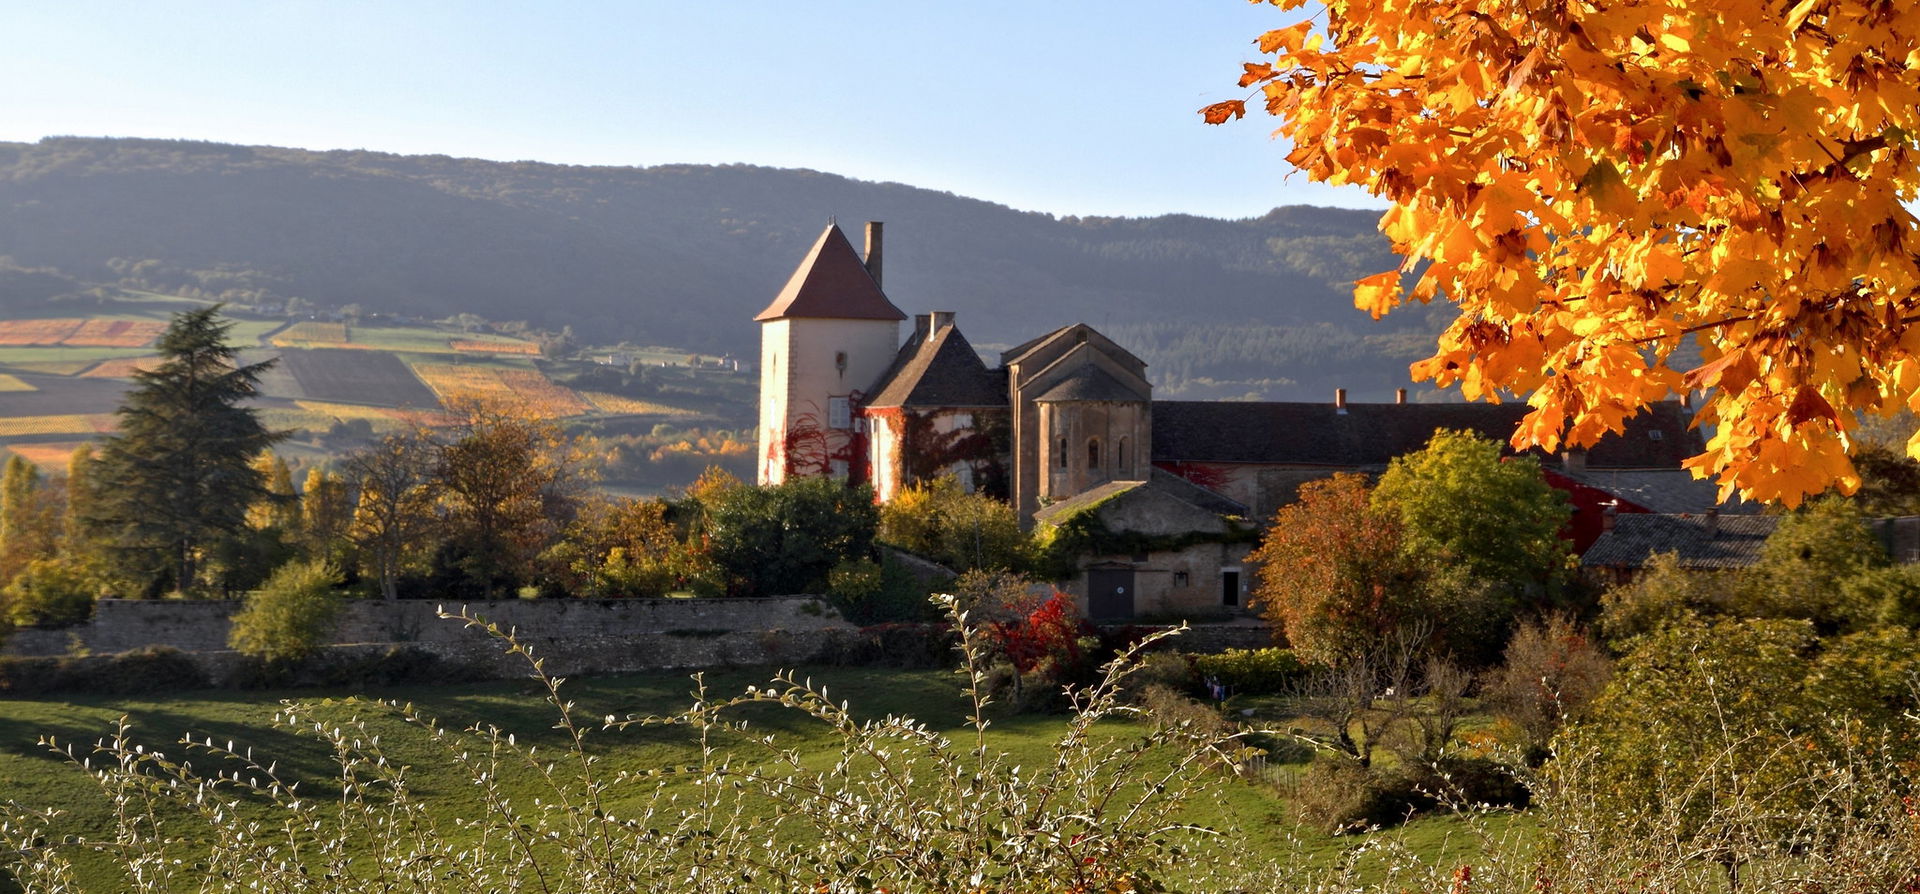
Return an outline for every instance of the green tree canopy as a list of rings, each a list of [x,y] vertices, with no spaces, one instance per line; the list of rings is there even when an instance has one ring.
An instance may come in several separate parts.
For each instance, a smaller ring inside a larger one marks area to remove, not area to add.
[[[869,558],[878,518],[870,486],[849,487],[832,478],[801,478],[776,486],[727,488],[716,493],[705,523],[711,546],[711,557],[728,579],[728,591],[734,595],[773,595],[827,592],[829,572],[844,559]]]
[[[118,411],[120,433],[103,440],[96,469],[92,519],[116,554],[122,573],[148,588],[169,584],[184,591],[196,587],[201,560],[212,543],[245,527],[248,509],[270,494],[254,459],[285,435],[268,430],[244,402],[256,394],[259,377],[274,361],[240,365],[228,335],[233,323],[220,319],[218,305],[177,313],[157,344],[161,362],[155,369],[135,372],[134,385]]]
[[[1010,504],[985,494],[965,492],[951,475],[909,486],[880,508],[879,536],[885,542],[934,559],[957,572],[977,570],[1021,571],[1028,565],[1027,539]]]
[[[1394,514],[1405,530],[1402,550],[1483,580],[1535,588],[1552,584],[1566,571],[1567,545],[1557,536],[1572,514],[1563,494],[1546,483],[1536,460],[1526,456],[1503,458],[1498,443],[1466,431],[1439,430],[1422,450],[1396,458],[1373,490],[1373,507]]]

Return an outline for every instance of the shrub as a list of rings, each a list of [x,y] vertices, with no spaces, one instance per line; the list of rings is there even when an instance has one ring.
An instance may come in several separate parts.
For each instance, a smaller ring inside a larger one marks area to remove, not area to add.
[[[1432,809],[1438,801],[1416,790],[1410,780],[1363,765],[1346,755],[1323,752],[1319,753],[1295,781],[1292,802],[1296,817],[1301,823],[1335,835],[1400,824],[1416,813]]]
[[[261,589],[250,594],[243,609],[234,616],[229,637],[230,646],[245,654],[272,662],[282,662],[300,659],[314,652],[330,635],[342,606],[341,599],[333,590],[341,582],[338,572],[325,561],[289,563],[276,570]]]
[[[1507,647],[1505,664],[1486,675],[1481,693],[1488,706],[1519,733],[1519,745],[1529,753],[1530,764],[1544,759],[1548,742],[1564,723],[1577,717],[1589,702],[1601,692],[1611,674],[1611,664],[1570,617],[1559,615],[1521,625]]]
[[[819,659],[827,663],[848,666],[872,666],[906,668],[935,668],[952,666],[959,640],[950,627],[940,624],[895,622],[867,626],[854,631],[841,633],[832,640]]]
[[[1194,671],[1202,678],[1211,678],[1225,687],[1231,693],[1269,695],[1289,692],[1306,672],[1307,667],[1292,650],[1279,648],[1232,649],[1216,654],[1191,656]]]
[[[5,608],[4,621],[18,627],[59,627],[83,623],[91,617],[101,584],[91,570],[82,563],[64,559],[43,558],[33,560],[0,594],[0,602]]]
[[[207,687],[209,682],[196,663],[182,651],[165,646],[151,646],[110,656],[94,657],[0,657],[0,693],[21,696],[31,696],[60,692],[120,695],[168,693]]]

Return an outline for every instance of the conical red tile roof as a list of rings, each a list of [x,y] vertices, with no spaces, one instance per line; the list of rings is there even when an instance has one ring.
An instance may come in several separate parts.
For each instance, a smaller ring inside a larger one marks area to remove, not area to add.
[[[907,316],[891,303],[870,274],[861,258],[837,224],[829,224],[803,261],[773,302],[753,319],[761,322],[787,318],[816,318],[905,320]]]

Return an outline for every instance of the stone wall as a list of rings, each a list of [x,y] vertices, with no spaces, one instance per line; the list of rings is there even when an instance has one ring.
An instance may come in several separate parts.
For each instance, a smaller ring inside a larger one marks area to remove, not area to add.
[[[554,643],[617,641],[704,642],[732,634],[756,635],[853,628],[821,600],[805,596],[740,599],[505,600],[472,605],[471,612],[504,628],[514,628],[531,641]],[[242,604],[238,601],[101,600],[90,623],[67,628],[16,631],[0,645],[0,654],[23,656],[69,655],[77,651],[105,654],[161,645],[189,652],[226,651],[231,617]],[[438,604],[428,600],[378,601],[348,601],[333,639],[334,644],[449,644],[486,643],[487,637],[455,620],[437,618]],[[716,662],[689,661],[650,666],[675,667]],[[661,647],[663,656],[685,651]]]
[[[510,629],[551,675],[566,676],[737,666],[779,666],[846,662],[928,667],[946,660],[939,638],[920,635],[890,639],[885,631],[906,624],[857,629],[813,596],[760,599],[658,600],[518,600],[476,604],[471,612]],[[17,631],[6,639],[0,655],[13,656],[7,672],[56,680],[60,669],[120,674],[113,655],[156,645],[179,650],[204,681],[215,686],[258,686],[259,663],[226,648],[226,634],[239,602],[105,600],[90,623],[65,629]],[[527,677],[532,670],[525,656],[510,653],[499,639],[454,620],[437,618],[433,602],[349,602],[333,644],[295,670],[285,685],[343,685],[328,673],[395,660],[403,667],[426,655],[438,661],[432,681]],[[1197,625],[1165,646],[1190,653],[1268,646],[1271,637],[1265,625],[1243,619],[1233,623]],[[83,684],[51,684],[55,690]]]

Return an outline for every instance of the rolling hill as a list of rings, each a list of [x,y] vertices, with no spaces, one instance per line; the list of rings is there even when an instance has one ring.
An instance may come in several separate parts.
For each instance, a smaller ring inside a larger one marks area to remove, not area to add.
[[[1405,313],[1375,324],[1351,309],[1350,281],[1396,264],[1369,212],[1290,206],[1253,219],[1228,221],[1176,215],[1141,219],[1053,217],[945,193],[807,171],[738,166],[583,167],[345,151],[324,152],[179,141],[50,137],[34,144],[0,142],[0,315],[23,318],[65,303],[78,316],[99,285],[256,303],[298,298],[323,308],[357,304],[369,311],[432,318],[469,314],[556,330],[569,325],[595,344],[627,341],[751,355],[758,335],[748,320],[775,293],[827,219],[888,221],[887,289],[907,311],[953,310],[976,345],[1008,344],[1071,321],[1151,335],[1140,353],[1156,370],[1179,371],[1178,390],[1190,396],[1318,397],[1327,387],[1326,346],[1340,346],[1339,383],[1378,393],[1399,383],[1423,336],[1438,330],[1434,312]],[[1216,368],[1211,356],[1224,346],[1234,368]]]

